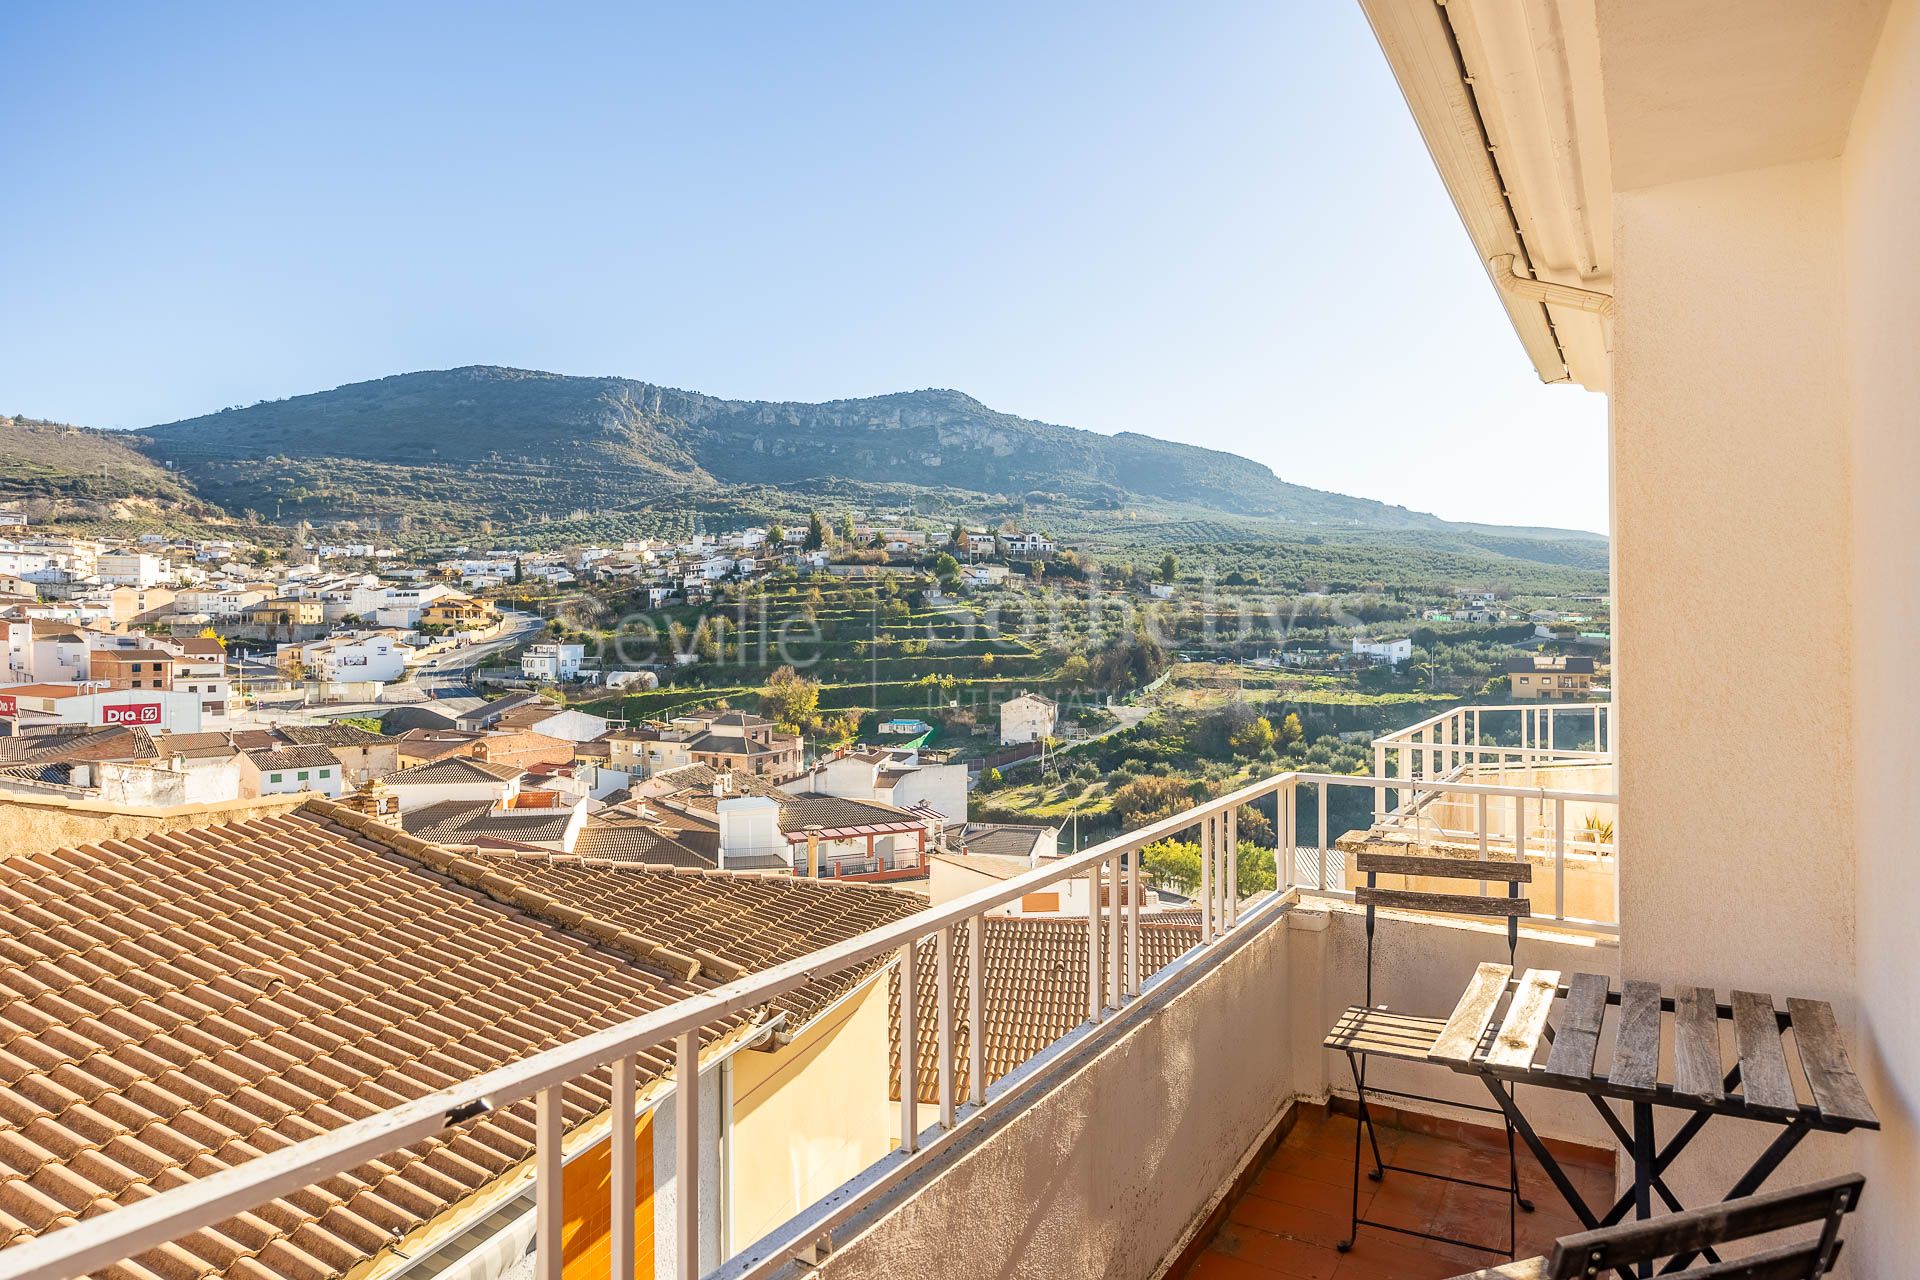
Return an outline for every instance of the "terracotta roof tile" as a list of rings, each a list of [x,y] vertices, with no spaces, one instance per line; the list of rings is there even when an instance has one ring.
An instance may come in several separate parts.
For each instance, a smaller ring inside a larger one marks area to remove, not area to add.
[[[0,973],[0,1240],[23,1239],[338,1127],[457,1079],[700,990],[712,980],[666,949],[651,964],[636,947],[614,947],[556,928],[545,915],[496,901],[422,859],[433,846],[365,831],[340,807],[317,804],[287,815],[224,827],[0,860],[0,939],[14,964]],[[322,1280],[363,1264],[405,1232],[448,1210],[532,1155],[530,1104],[522,1104],[209,1228],[103,1273],[130,1280],[224,1274],[268,1280]],[[605,1110],[604,1072],[567,1088],[570,1125]]]
[[[1085,1021],[1089,1000],[1088,927],[1084,919],[1001,917],[985,917],[985,1073],[991,1085]],[[922,943],[917,969],[919,1046],[917,1055],[918,1095],[922,1102],[938,1103],[938,969],[932,940]],[[967,938],[968,923],[955,928],[954,1000],[957,1097],[967,1095],[970,1030],[968,1025]],[[1161,970],[1199,941],[1199,928],[1142,921],[1140,929],[1142,979]],[[889,977],[892,1098],[899,1100],[899,984],[897,967]]]

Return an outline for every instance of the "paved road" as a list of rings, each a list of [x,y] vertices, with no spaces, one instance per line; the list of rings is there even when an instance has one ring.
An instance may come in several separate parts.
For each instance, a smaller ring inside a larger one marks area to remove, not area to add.
[[[413,669],[413,687],[428,699],[458,697],[474,692],[469,685],[474,667],[493,654],[525,644],[543,629],[546,620],[535,614],[503,611],[504,632],[494,639],[435,655]],[[365,714],[378,716],[399,702],[306,704],[300,691],[262,696],[250,712],[209,720],[209,727],[239,727],[280,721],[322,723],[350,715]],[[249,658],[245,665],[248,680],[278,675],[272,663]]]
[[[503,611],[502,616],[506,631],[498,638],[433,656],[414,668],[414,683],[430,697],[453,697],[471,693],[472,673],[485,659],[505,650],[525,644],[545,626],[545,620],[536,614]]]

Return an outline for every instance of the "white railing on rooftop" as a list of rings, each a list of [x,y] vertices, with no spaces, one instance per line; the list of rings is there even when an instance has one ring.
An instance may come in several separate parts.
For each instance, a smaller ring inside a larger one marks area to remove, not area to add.
[[[611,1277],[634,1280],[638,1154],[634,1145],[642,1052],[671,1046],[677,1080],[697,1077],[701,1028],[769,1002],[814,980],[884,956],[898,966],[901,989],[899,1148],[775,1234],[727,1260],[717,1273],[738,1280],[770,1274],[948,1149],[971,1125],[1017,1101],[1038,1062],[986,1086],[983,917],[1041,889],[1081,877],[1088,883],[1086,1020],[1055,1048],[1112,1031],[1143,1008],[1142,997],[1170,978],[1217,962],[1250,925],[1265,926],[1302,892],[1350,899],[1344,859],[1329,829],[1331,798],[1340,787],[1402,792],[1412,804],[1426,791],[1476,797],[1482,821],[1478,848],[1491,852],[1484,816],[1502,797],[1521,805],[1614,804],[1614,795],[1491,785],[1457,780],[1287,772],[1264,779],[1165,819],[906,918],[269,1154],[0,1251],[0,1280],[60,1280],[97,1270],[529,1097],[536,1099],[536,1274],[544,1280],[562,1275],[562,1085],[604,1067],[612,1067]],[[1140,850],[1197,829],[1202,853],[1199,944],[1156,976],[1142,973],[1141,925],[1147,917]],[[1237,830],[1240,807],[1270,799],[1276,811],[1275,891],[1244,900],[1238,887]],[[917,1097],[919,945],[931,940],[937,975],[938,1099],[927,1126]],[[700,1187],[700,1088],[678,1088],[656,1105],[675,1110],[676,1156],[658,1186]],[[685,1280],[699,1276],[703,1229],[697,1194],[677,1194],[673,1237],[655,1243]],[[955,952],[961,926],[966,926],[968,1095],[956,1093]],[[1567,848],[1563,830],[1555,846],[1556,909],[1535,915],[1606,933],[1609,922],[1572,920],[1563,911]],[[1501,852],[1538,856],[1525,824]],[[1309,827],[1315,843],[1298,842]]]
[[[1403,779],[1487,779],[1515,769],[1610,765],[1613,760],[1613,708],[1611,703],[1538,703],[1459,706],[1373,739],[1375,777]],[[1378,817],[1404,805],[1406,798],[1391,788],[1380,791]]]

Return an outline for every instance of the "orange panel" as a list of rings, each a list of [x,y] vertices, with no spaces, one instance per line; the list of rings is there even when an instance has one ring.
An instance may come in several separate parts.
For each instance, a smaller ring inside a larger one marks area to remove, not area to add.
[[[566,1164],[563,1179],[563,1280],[605,1280],[611,1272],[610,1228],[611,1224],[611,1144],[604,1141]],[[652,1126],[652,1112],[646,1113],[636,1124],[637,1160],[636,1164],[637,1202],[635,1213],[635,1276],[647,1280],[654,1276]]]
[[[1060,896],[1058,892],[1034,893],[1023,895],[1021,905],[1023,911],[1037,913],[1051,913],[1060,911]]]

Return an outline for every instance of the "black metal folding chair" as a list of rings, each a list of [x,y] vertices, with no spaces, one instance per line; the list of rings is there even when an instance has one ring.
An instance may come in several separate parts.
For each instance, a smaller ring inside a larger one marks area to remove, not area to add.
[[[1520,1194],[1514,1130],[1508,1117],[1497,1108],[1367,1084],[1367,1065],[1373,1057],[1424,1065],[1448,1018],[1410,1015],[1373,1002],[1377,910],[1381,907],[1505,919],[1510,966],[1517,948],[1519,919],[1530,914],[1530,901],[1519,888],[1532,880],[1531,865],[1525,862],[1361,852],[1355,856],[1355,869],[1366,874],[1366,886],[1355,888],[1355,901],[1365,907],[1366,958],[1365,1003],[1347,1008],[1322,1044],[1345,1054],[1355,1083],[1357,1111],[1350,1234],[1337,1247],[1342,1253],[1351,1248],[1362,1226],[1514,1257],[1517,1230],[1515,1208],[1531,1212],[1533,1205]],[[1507,1138],[1509,1177],[1502,1185],[1384,1161],[1368,1103],[1369,1096],[1395,1098],[1499,1115]],[[1463,1240],[1360,1216],[1359,1183],[1363,1153],[1370,1144],[1374,1166],[1366,1176],[1379,1183],[1387,1170],[1508,1193],[1510,1234],[1504,1247]],[[1481,882],[1481,891],[1441,893],[1377,887],[1380,875]],[[1504,884],[1505,896],[1485,894],[1485,884]]]
[[[1655,1261],[1669,1259],[1661,1274],[1680,1272],[1704,1249],[1819,1221],[1822,1230],[1812,1239],[1685,1271],[1694,1280],[1815,1280],[1831,1271],[1841,1247],[1839,1233],[1844,1215],[1856,1208],[1865,1181],[1860,1174],[1851,1174],[1804,1186],[1727,1201],[1658,1218],[1584,1232],[1558,1239],[1550,1255],[1520,1260],[1453,1278],[1457,1280],[1573,1280],[1638,1267],[1640,1275],[1650,1275]]]

